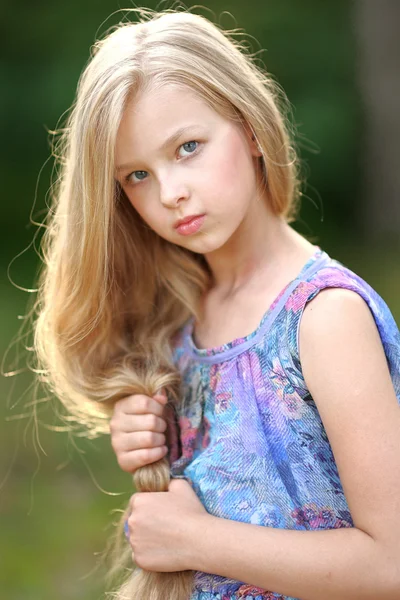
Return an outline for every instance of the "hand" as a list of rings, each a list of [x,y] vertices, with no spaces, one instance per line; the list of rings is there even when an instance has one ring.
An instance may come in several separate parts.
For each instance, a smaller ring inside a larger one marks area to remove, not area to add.
[[[134,494],[130,500],[130,507],[131,513],[128,521],[129,539],[133,552],[132,556],[134,561],[139,567],[149,571],[164,572],[170,572],[196,569],[197,560],[196,555],[199,539],[208,521],[211,517],[206,511],[188,482],[181,479],[173,479],[170,483],[169,492],[147,492]]]
[[[118,464],[124,471],[132,473],[142,466],[155,462],[167,455],[168,450],[164,433],[167,427],[167,423],[163,417],[167,402],[166,395],[158,394],[152,398],[145,395],[134,395],[126,397],[116,402],[110,423],[111,445],[117,457]]]

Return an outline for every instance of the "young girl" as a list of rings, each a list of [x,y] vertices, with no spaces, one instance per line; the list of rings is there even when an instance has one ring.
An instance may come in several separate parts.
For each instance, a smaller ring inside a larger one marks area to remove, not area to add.
[[[41,278],[35,344],[50,384],[78,423],[84,423],[93,435],[111,430],[112,444],[122,468],[134,475],[137,490],[127,508],[127,554],[140,568],[117,593],[117,598],[215,600],[262,599],[343,600],[400,598],[400,410],[400,333],[386,304],[365,281],[292,229],[299,197],[297,162],[285,117],[281,92],[236,41],[204,18],[180,11],[158,14],[142,11],[141,23],[123,23],[99,43],[79,83],[77,99],[59,149],[64,161],[44,243],[46,266]]]

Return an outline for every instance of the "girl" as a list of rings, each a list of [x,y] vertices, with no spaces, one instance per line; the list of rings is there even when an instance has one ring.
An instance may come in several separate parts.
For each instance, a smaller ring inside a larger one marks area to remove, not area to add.
[[[117,591],[116,598],[212,600],[261,599],[343,600],[376,598],[394,600],[400,594],[400,413],[400,333],[386,304],[366,282],[292,229],[300,194],[296,159],[285,116],[281,92],[236,41],[204,18],[184,12],[152,13],[140,10],[141,22],[122,24],[99,43],[79,83],[76,102],[59,148],[62,168],[44,242],[46,268],[42,273],[35,341],[39,358],[51,385],[78,424],[85,423],[92,435],[111,429],[112,444],[122,468],[133,473],[137,489],[126,512],[128,541],[125,554],[141,568]]]

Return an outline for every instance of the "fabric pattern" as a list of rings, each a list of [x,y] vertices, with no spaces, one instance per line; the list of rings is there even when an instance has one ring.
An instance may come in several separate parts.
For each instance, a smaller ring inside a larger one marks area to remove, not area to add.
[[[175,338],[173,346],[174,360],[182,375],[181,406],[177,408],[181,446],[171,451],[171,477],[188,477],[199,498],[209,513],[218,517],[269,527],[297,530],[313,530],[352,527],[353,523],[329,441],[318,411],[303,378],[298,349],[299,324],[306,304],[321,290],[328,287],[346,288],[358,293],[367,303],[374,317],[382,342],[396,394],[400,402],[400,332],[386,303],[364,280],[316,246],[315,252],[295,279],[279,295],[264,315],[257,329],[249,335],[216,348],[198,349],[193,340],[193,320],[188,321]],[[296,599],[212,574],[196,572],[191,600],[292,600]]]

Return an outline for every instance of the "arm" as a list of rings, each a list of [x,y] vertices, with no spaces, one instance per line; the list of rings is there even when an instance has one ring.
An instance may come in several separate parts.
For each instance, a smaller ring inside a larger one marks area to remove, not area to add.
[[[399,600],[400,593],[400,413],[379,334],[369,308],[359,295],[347,290],[329,289],[321,292],[306,306],[300,326],[300,356],[304,378],[318,408],[330,441],[354,523],[354,528],[319,531],[301,531],[273,529],[221,519],[208,515],[197,534],[195,569],[243,581],[262,588],[306,600]]]

